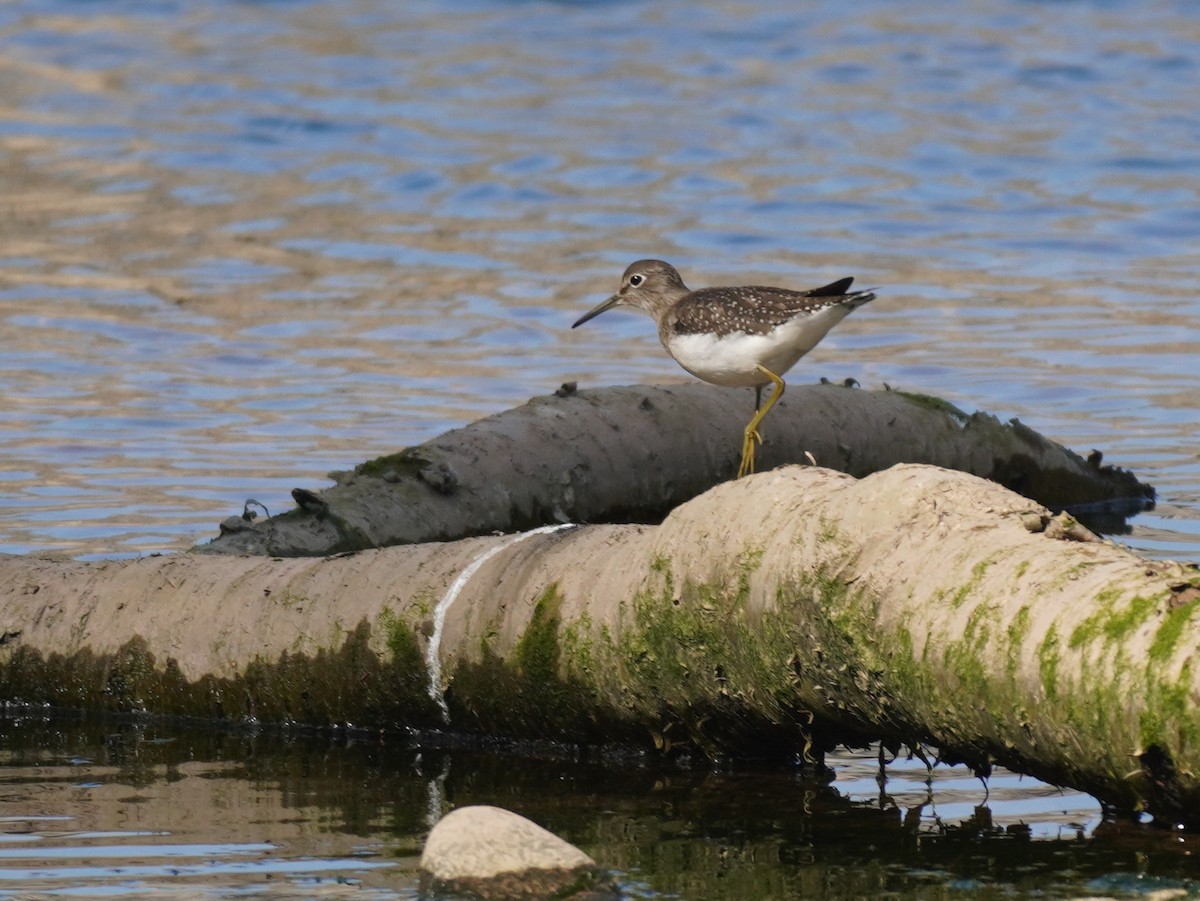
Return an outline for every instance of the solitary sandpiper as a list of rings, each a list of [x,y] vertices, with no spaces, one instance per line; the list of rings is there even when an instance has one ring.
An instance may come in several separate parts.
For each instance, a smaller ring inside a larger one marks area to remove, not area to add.
[[[619,291],[578,319],[572,329],[613,307],[624,305],[641,310],[656,319],[659,337],[666,350],[684,369],[708,383],[731,387],[756,387],[755,413],[744,431],[738,478],[754,472],[756,445],[762,443],[759,424],[785,391],[784,374],[851,311],[876,298],[871,291],[849,291],[854,278],[845,278],[807,292],[760,286],[715,287],[689,291],[676,269],[664,261],[650,259],[636,261],[625,270]],[[776,385],[765,406],[762,402],[762,389],[769,383]]]

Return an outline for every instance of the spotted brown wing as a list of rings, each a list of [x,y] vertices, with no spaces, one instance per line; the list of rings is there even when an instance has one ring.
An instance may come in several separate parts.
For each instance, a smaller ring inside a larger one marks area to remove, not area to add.
[[[855,296],[848,293],[853,277],[847,277],[805,293],[763,286],[714,287],[695,291],[680,300],[668,313],[667,326],[675,334],[693,334],[706,333],[725,334],[740,331],[750,334],[767,334],[779,325],[798,316],[841,302],[842,298]]]

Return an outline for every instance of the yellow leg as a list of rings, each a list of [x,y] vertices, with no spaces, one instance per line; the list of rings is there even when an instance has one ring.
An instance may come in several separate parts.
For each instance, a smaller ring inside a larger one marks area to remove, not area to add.
[[[758,409],[744,431],[741,463],[738,470],[737,479],[755,472],[756,445],[762,443],[762,437],[758,427],[765,416],[783,394],[785,387],[784,379],[759,364],[756,369],[771,380],[774,384],[775,388],[765,405]]]

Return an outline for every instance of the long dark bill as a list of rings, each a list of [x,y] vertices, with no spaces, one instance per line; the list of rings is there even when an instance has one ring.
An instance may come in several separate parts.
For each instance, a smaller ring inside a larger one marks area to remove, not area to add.
[[[575,328],[606,311],[621,302],[621,295],[615,294],[579,318],[571,327]]]

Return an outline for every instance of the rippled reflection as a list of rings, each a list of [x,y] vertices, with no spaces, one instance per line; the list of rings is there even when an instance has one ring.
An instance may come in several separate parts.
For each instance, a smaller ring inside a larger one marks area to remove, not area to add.
[[[1200,557],[1199,326],[1200,157],[1195,92],[1200,12],[1177,2],[1062,3],[973,0],[944,12],[877,0],[856,4],[688,3],[328,2],[153,4],[20,0],[0,8],[0,192],[0,348],[0,549],[111,556],[187,547],[251,496],[286,510],[292,486],[320,486],[326,474],[547,392],[568,379],[591,385],[684,379],[641,318],[616,316],[586,335],[569,333],[569,322],[609,292],[629,260],[654,254],[673,261],[692,285],[754,280],[809,287],[849,273],[886,288],[871,310],[838,331],[793,372],[794,379],[855,376],[869,388],[885,382],[1021,421],[1085,453],[1094,446],[1160,488],[1159,508],[1138,520],[1129,542],[1155,555]]]

